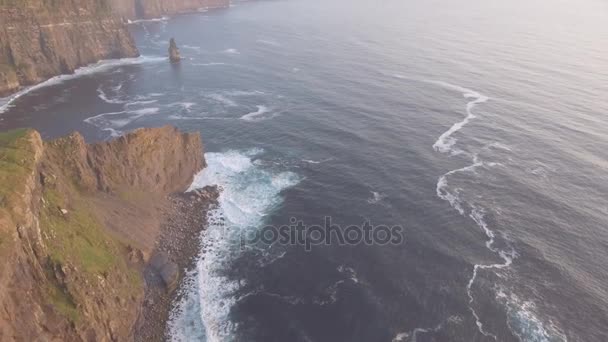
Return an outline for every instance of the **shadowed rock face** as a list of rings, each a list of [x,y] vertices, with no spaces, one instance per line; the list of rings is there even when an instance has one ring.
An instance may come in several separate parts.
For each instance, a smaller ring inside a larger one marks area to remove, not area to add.
[[[168,50],[169,54],[169,58],[172,63],[176,63],[180,61],[181,57],[175,41],[174,38],[171,38],[170,41],[169,49]]]
[[[149,129],[139,129],[109,142],[104,142],[90,145],[86,144],[83,137],[78,133],[74,133],[66,137],[46,143],[53,148],[49,153],[58,153],[55,157],[64,164],[63,169],[73,174],[78,186],[91,191],[97,190],[107,192],[116,192],[123,188],[128,188],[133,190],[166,193],[171,193],[185,190],[190,184],[195,173],[206,166],[202,153],[203,149],[202,142],[199,134],[181,133],[173,126],[166,126],[161,128]]]
[[[46,1],[42,0],[1,0],[0,5],[0,66],[0,97],[16,91],[21,87],[34,84],[60,74],[71,73],[79,67],[105,59],[138,56],[138,51],[127,28],[118,15],[114,13],[109,0],[83,0],[79,1],[67,0]]]
[[[133,339],[134,327],[141,309],[144,292],[143,270],[158,237],[167,195],[185,190],[190,184],[194,175],[205,166],[202,143],[199,134],[182,133],[171,126],[153,129],[141,129],[113,141],[90,145],[78,133],[49,142],[43,142],[37,132],[27,129],[0,134],[0,263],[0,341],[127,341]],[[161,259],[155,261],[167,286],[175,286],[177,273],[175,265]]]

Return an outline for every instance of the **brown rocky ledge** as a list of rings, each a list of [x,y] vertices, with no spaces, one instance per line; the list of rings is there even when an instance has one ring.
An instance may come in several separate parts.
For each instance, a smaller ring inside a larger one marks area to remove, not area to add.
[[[105,341],[162,340],[173,289],[196,253],[197,238],[204,225],[204,213],[218,196],[214,188],[187,195],[179,195],[191,182],[193,175],[205,166],[202,143],[199,134],[182,133],[171,126],[154,129],[140,129],[113,141],[88,145],[78,133],[53,141],[43,142],[37,132],[30,130],[18,130],[0,134],[0,341]]]
[[[135,57],[139,55],[133,39],[121,18],[113,9],[109,0],[56,0],[52,1],[34,0],[0,0],[0,97],[18,91],[20,87],[36,84],[57,75],[73,73],[77,68],[100,60],[127,57]]]

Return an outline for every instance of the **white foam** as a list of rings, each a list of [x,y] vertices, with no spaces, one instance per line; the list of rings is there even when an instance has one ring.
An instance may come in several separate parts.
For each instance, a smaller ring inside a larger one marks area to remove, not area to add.
[[[69,74],[56,76],[38,84],[25,88],[11,96],[0,99],[0,115],[10,108],[11,108],[15,100],[33,91],[43,88],[60,84],[66,81],[93,74],[104,72],[119,66],[140,64],[157,62],[166,60],[166,57],[145,56],[141,56],[136,58],[127,58],[111,60],[103,60],[93,64],[77,69],[73,74]]]
[[[200,48],[202,47],[189,45],[185,44],[183,44],[179,47],[184,49],[193,50],[199,52],[203,49]]]
[[[135,24],[151,22],[164,22],[169,20],[170,18],[166,16],[163,16],[163,17],[147,19],[128,20],[127,21],[128,24]]]
[[[105,102],[111,104],[121,104],[125,102],[125,101],[121,99],[117,96],[117,98],[110,98],[105,92],[101,84],[97,89],[98,97]],[[122,86],[122,85],[123,84],[119,85]]]
[[[507,308],[507,314],[508,318],[507,322],[509,328],[520,341],[525,342],[566,342],[567,338],[559,328],[550,320],[545,322],[539,318],[536,306],[534,302],[522,300],[514,294],[507,294],[505,290],[501,288],[497,292],[496,299],[504,303]]]
[[[326,162],[329,161],[333,160],[335,158],[325,158],[327,159],[320,160],[316,160],[302,159],[302,163],[303,162],[310,164],[321,164]]]
[[[220,62],[211,62],[207,63],[191,63],[192,65],[199,66],[214,66],[227,65],[226,63]]]
[[[273,40],[267,39],[257,39],[256,41],[259,43],[266,45],[274,46],[276,47],[281,46],[281,44]]]
[[[267,107],[262,105],[258,105],[257,107],[257,111],[248,113],[248,114],[243,115],[240,119],[247,121],[258,121],[270,118],[271,116],[265,116],[265,114],[270,113],[271,109]]]
[[[466,104],[466,112],[467,114],[463,120],[454,124],[445,132],[440,136],[434,144],[433,147],[437,152],[448,153],[455,155],[462,153],[462,150],[453,147],[456,143],[457,139],[453,138],[452,135],[460,130],[476,117],[472,110],[478,104],[486,102],[489,98],[473,90],[448,83],[439,81],[429,81],[427,82],[439,85],[445,88],[461,92],[466,99],[473,99]]]
[[[125,106],[126,107],[132,107],[142,105],[146,105],[158,102],[158,100],[137,100],[139,101],[134,101],[126,103]]]
[[[126,110],[115,112],[103,113],[84,119],[85,122],[98,128],[101,130],[109,132],[111,136],[120,136],[122,133],[121,129],[142,116],[154,114],[158,113],[159,108],[155,107],[145,108],[135,110]]]
[[[205,96],[216,101],[227,107],[237,107],[238,105],[237,103],[223,94],[217,93],[212,93],[214,94],[209,94]]]
[[[254,90],[250,91],[240,90],[233,90],[229,91],[226,91],[222,93],[228,96],[233,96],[237,97],[242,96],[249,96],[262,95],[266,94],[262,91]]]
[[[167,106],[170,107],[181,107],[184,111],[189,112],[191,112],[192,108],[197,105],[197,103],[191,102],[175,102],[177,103],[172,103]]]
[[[443,329],[446,323],[460,323],[460,317],[456,316],[450,316],[448,319],[440,323],[434,327],[428,328],[415,328],[411,331],[407,332],[401,332],[395,335],[391,342],[404,342],[402,341],[416,342],[419,334],[436,333]]]
[[[486,247],[502,259],[503,263],[487,264],[474,264],[473,273],[466,286],[466,290],[469,301],[469,309],[476,322],[479,331],[485,336],[497,340],[497,336],[485,329],[480,317],[474,306],[473,286],[480,270],[502,269],[510,266],[517,254],[513,249],[506,251],[495,247],[496,233],[489,228],[485,218],[484,209],[473,204],[464,202],[459,195],[460,189],[450,190],[447,179],[454,174],[467,173],[475,173],[479,167],[490,167],[498,163],[485,163],[479,159],[479,155],[467,152],[455,146],[457,141],[452,135],[467,125],[475,116],[473,110],[476,105],[487,101],[488,97],[470,89],[445,82],[437,81],[425,81],[425,82],[438,85],[445,88],[461,92],[466,99],[473,99],[466,104],[466,117],[453,125],[437,139],[433,146],[436,151],[453,155],[466,155],[472,158],[472,164],[462,168],[450,171],[440,177],[436,187],[437,196],[446,201],[463,216],[468,215],[463,204],[467,204],[470,209],[468,216],[480,227],[486,236]]]
[[[230,151],[222,153],[205,153],[208,167],[196,176],[190,189],[194,189],[210,185],[219,185],[222,189],[219,200],[219,207],[210,213],[208,227],[203,236],[202,254],[197,264],[196,272],[190,275],[190,284],[186,294],[171,315],[169,330],[172,341],[189,341],[193,340],[220,341],[231,340],[235,327],[230,318],[231,307],[242,297],[239,292],[246,283],[242,280],[229,278],[227,274],[232,264],[248,246],[241,246],[242,234],[259,229],[264,223],[267,217],[282,201],[280,193],[285,189],[293,186],[299,182],[298,176],[290,172],[276,172],[264,170],[252,161],[263,151],[258,149],[244,151]]]
[[[130,111],[127,113],[132,113],[135,118],[138,118],[145,115],[155,114],[159,112],[160,109],[157,107],[151,107],[149,108],[144,108],[136,110]]]
[[[240,54],[240,53],[237,49],[231,48],[224,50],[223,52],[227,54]]]
[[[379,202],[385,198],[386,196],[387,195],[378,192],[372,191],[371,190],[372,195],[373,196],[366,201],[370,204],[375,204]]]

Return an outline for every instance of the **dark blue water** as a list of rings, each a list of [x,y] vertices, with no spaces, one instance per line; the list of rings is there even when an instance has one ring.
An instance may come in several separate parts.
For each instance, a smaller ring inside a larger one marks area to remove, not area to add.
[[[564,1],[401,1],[292,0],[237,3],[229,9],[131,25],[143,58],[103,63],[25,93],[4,107],[0,127],[34,126],[48,139],[79,129],[91,141],[107,139],[138,127],[171,124],[185,130],[202,132],[209,168],[196,177],[193,187],[219,183],[224,188],[220,207],[212,215],[198,264],[188,277],[168,331],[174,341],[604,341],[608,339],[608,105],[608,4],[600,0]],[[240,246],[242,234],[269,224],[287,224],[292,216],[308,224],[321,224],[326,215],[342,227],[365,222],[403,226],[406,240],[398,245],[314,246],[310,252],[301,246]],[[175,37],[186,60],[172,67],[164,57],[170,37]]]

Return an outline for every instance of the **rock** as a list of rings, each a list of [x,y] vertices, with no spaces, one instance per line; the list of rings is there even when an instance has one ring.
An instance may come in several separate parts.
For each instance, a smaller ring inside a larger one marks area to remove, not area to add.
[[[179,269],[177,264],[170,259],[167,253],[159,252],[154,255],[150,261],[150,267],[152,267],[156,273],[158,273],[162,279],[165,286],[165,289],[169,292],[173,291],[177,285],[179,278]]]
[[[181,59],[181,57],[179,51],[175,42],[174,38],[171,38],[170,41],[170,45],[168,50],[169,54],[169,58],[172,63],[176,63],[180,61]]]
[[[149,19],[191,12],[196,12],[203,8],[209,9],[214,8],[222,8],[230,6],[230,0],[108,0],[112,8],[120,17],[131,20],[140,19]]]
[[[60,207],[60,211],[64,216],[68,214],[68,210],[61,208]]]
[[[108,10],[107,1],[89,0],[69,1],[65,0],[45,1],[20,0],[18,1],[0,1],[0,86],[0,98],[18,90],[22,87],[35,84],[57,75],[74,72],[79,67],[105,59],[125,57],[135,57],[139,55],[138,51],[126,25],[115,15]]]

